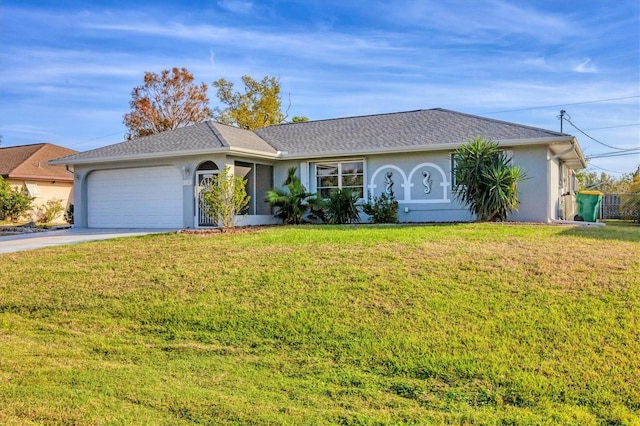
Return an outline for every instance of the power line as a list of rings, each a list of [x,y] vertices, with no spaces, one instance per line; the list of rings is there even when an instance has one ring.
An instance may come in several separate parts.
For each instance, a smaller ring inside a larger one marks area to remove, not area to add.
[[[600,158],[617,157],[623,156],[636,155],[640,154],[640,148],[630,152],[617,152],[598,154],[594,154],[589,156],[585,156],[586,159]]]
[[[589,164],[589,167],[591,167],[608,172],[613,173],[615,173],[622,174],[627,172],[615,171],[608,169],[604,168],[591,164]]]
[[[475,114],[481,116],[501,113],[525,111],[538,109],[555,108],[567,106],[588,104],[597,103],[607,102],[621,100],[631,99],[636,98],[640,98],[640,95],[634,95],[625,97],[613,98],[579,102],[554,105],[542,106],[533,107],[518,109],[498,111],[482,113]]]
[[[562,110],[561,113],[560,119],[566,121],[570,124],[577,130],[584,135],[590,139],[606,147],[620,151],[632,151],[637,149],[638,148],[634,148],[628,149],[615,147],[602,142],[596,139],[589,135],[579,128],[569,119],[565,113],[564,115]]]
[[[117,132],[102,136],[86,140],[67,145],[65,145],[69,147],[81,145],[86,143],[95,141],[101,139],[118,134],[122,134],[122,131],[118,131],[120,132]]]
[[[621,125],[611,126],[595,128],[585,129],[585,131],[599,130],[608,129],[618,128],[636,126],[640,126],[640,123],[633,123],[635,124],[631,124]]]

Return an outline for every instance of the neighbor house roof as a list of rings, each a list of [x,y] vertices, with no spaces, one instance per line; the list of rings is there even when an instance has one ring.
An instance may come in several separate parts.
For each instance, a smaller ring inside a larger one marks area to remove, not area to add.
[[[61,165],[49,165],[48,162],[53,159],[78,153],[77,151],[48,143],[35,144],[0,148],[0,176],[6,179],[39,180],[54,181],[73,181],[72,175]]]
[[[81,153],[55,161],[59,164],[70,164],[191,154],[220,151],[243,152],[273,158],[310,158],[314,157],[455,148],[473,138],[480,137],[511,145],[535,143],[559,143],[562,147],[576,144],[573,136],[557,132],[438,108],[432,109],[284,124],[250,131],[209,121]]]

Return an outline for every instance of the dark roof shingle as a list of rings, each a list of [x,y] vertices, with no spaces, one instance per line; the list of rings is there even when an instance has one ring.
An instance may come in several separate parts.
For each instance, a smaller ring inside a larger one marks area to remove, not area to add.
[[[532,139],[563,136],[561,133],[442,109],[432,109],[325,120],[266,127],[255,132],[279,151],[287,151],[290,155],[332,153],[343,151],[350,152],[382,150],[386,148],[425,147],[432,145],[453,144],[457,145],[479,136],[499,142],[503,140]]]
[[[261,139],[253,132],[211,121],[206,121],[189,126],[144,137],[134,139],[65,157],[64,160],[72,163],[78,160],[107,159],[135,156],[143,156],[147,154],[198,152],[232,147],[266,152],[275,154],[275,149]]]

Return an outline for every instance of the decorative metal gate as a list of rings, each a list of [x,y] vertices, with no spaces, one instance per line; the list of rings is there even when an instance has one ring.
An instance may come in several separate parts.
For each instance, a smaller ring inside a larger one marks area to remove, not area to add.
[[[198,184],[196,188],[197,192],[196,196],[197,214],[198,227],[217,226],[217,221],[209,216],[206,207],[203,202],[202,192],[205,188],[213,183],[213,176],[217,174],[217,171],[206,170],[208,171],[197,171],[197,180]]]

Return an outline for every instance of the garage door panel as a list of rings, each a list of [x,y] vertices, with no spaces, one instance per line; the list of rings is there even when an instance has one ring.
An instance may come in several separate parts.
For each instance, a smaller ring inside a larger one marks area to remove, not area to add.
[[[179,170],[174,167],[151,167],[101,171],[93,172],[88,179],[88,227],[125,228],[135,227],[150,228],[171,228],[182,227],[182,182]]]

